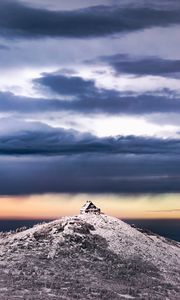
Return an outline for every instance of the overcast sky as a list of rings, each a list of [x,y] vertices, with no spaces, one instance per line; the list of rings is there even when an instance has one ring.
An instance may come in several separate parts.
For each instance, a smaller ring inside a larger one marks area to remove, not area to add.
[[[154,1],[132,0],[117,1],[113,0],[0,0],[0,146],[0,196],[18,196],[51,193],[84,193],[95,194],[99,193],[124,194],[155,194],[180,192],[180,35],[180,2],[176,0],[158,0]]]

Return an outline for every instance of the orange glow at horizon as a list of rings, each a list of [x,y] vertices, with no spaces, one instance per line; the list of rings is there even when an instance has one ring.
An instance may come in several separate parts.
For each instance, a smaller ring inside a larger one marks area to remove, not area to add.
[[[99,195],[79,194],[75,195],[59,194],[47,194],[45,195],[37,195],[26,197],[1,197],[0,202],[0,219],[56,219],[65,216],[78,214],[81,207],[86,200],[92,200],[104,213],[124,219],[180,219],[180,209],[179,194],[168,194],[152,196],[153,195],[134,196],[112,195]]]

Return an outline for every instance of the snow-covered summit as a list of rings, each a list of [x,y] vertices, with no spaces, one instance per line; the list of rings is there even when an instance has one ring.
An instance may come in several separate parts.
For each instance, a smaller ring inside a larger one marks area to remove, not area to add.
[[[101,214],[94,214],[82,214],[71,217],[66,217],[49,223],[37,225],[30,229],[15,233],[2,234],[0,240],[0,300],[9,299],[98,299],[179,299],[180,291],[180,243],[166,239],[162,237],[144,232],[132,227],[116,218]]]

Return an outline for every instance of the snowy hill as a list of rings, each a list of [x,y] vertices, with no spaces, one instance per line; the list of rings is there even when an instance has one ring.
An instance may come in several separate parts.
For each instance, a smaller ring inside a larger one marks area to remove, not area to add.
[[[155,299],[162,300],[180,299],[180,243],[146,232],[141,231],[115,218],[104,215],[84,214],[72,217],[67,217],[45,224],[37,225],[30,229],[21,232],[0,234],[0,300],[23,299],[40,299],[44,300],[53,299],[78,299],[82,300],[93,299]]]

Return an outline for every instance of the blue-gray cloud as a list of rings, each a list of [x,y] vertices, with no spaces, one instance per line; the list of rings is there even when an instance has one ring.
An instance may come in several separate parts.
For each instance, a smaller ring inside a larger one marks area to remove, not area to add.
[[[133,115],[155,113],[180,112],[180,100],[178,96],[171,91],[167,90],[161,90],[159,94],[142,93],[144,94],[121,93],[115,90],[100,89],[96,87],[94,82],[90,80],[86,80],[80,77],[75,77],[50,74],[44,74],[43,77],[34,81],[35,85],[42,89],[47,88],[52,92],[51,98],[47,99],[39,98],[30,98],[21,96],[17,96],[11,93],[1,92],[0,95],[0,108],[1,112],[9,112],[20,113],[22,112],[28,114],[36,113],[59,112],[65,111],[73,113],[89,114],[90,113],[96,114],[101,113],[112,115],[122,114]],[[73,97],[71,101],[64,99],[59,100],[55,98],[53,93],[58,93],[62,97],[68,96]]]
[[[100,113],[102,112],[108,114],[142,114],[158,112],[160,113],[180,111],[180,101],[178,96],[171,91],[166,89],[159,91],[159,94],[142,93],[142,94],[122,93],[115,90],[109,90],[101,88],[97,88],[92,80],[87,80],[77,76],[69,76],[56,73],[44,73],[41,78],[34,80],[35,85],[39,86],[39,88],[47,88],[51,91],[63,96],[75,96],[77,101],[57,101],[51,102],[51,107],[53,104],[59,109],[84,113]]]
[[[131,57],[126,55],[118,54],[117,55],[109,56],[105,56],[100,58],[100,61],[104,62],[110,65],[119,74],[131,74],[139,76],[145,76],[149,75],[156,76],[171,77],[175,77],[179,76],[180,70],[180,60],[164,59],[157,57]]]
[[[41,78],[34,80],[34,84],[38,84],[45,87],[49,88],[52,91],[61,95],[66,95],[75,96],[81,97],[81,95],[88,97],[97,94],[98,90],[95,86],[95,84],[93,80],[86,80],[78,76],[67,76],[56,73],[53,74],[43,73]]]
[[[7,157],[0,158],[0,176],[1,180],[0,191],[0,195],[24,195],[50,193],[108,193],[132,193],[136,194],[143,193],[157,193],[180,192],[180,160],[179,156],[170,157],[158,155],[157,156],[145,155],[138,156],[136,155],[123,155],[121,154],[111,155],[87,153],[86,154],[45,158],[41,157],[5,158]]]
[[[99,138],[88,133],[84,134],[75,131],[56,128],[52,128],[41,123],[25,123],[13,120],[4,119],[6,130],[1,130],[0,141],[0,176],[1,180],[0,191],[0,195],[20,195],[39,194],[55,192],[64,193],[81,193],[85,192],[92,193],[157,193],[180,192],[180,157],[179,152],[180,140],[174,139],[169,139],[165,140],[161,139],[137,137],[133,136],[110,138]],[[11,130],[8,131],[9,125],[15,123],[13,135]]]
[[[139,137],[132,136],[99,138],[89,133],[84,134],[71,130],[65,130],[61,128],[52,128],[41,123],[18,123],[17,119],[7,120],[0,120],[0,195],[11,195],[40,194],[49,192],[72,193],[88,192],[93,193],[151,193],[180,192],[180,158],[179,153],[180,139],[163,139]],[[155,27],[165,27],[180,23],[180,1],[146,1],[140,0],[110,1],[109,7],[104,5],[85,8],[71,9],[67,11],[57,10],[51,11],[43,8],[33,7],[33,1],[27,1],[26,6],[23,1],[11,0],[0,0],[0,35],[2,39],[0,49],[2,56],[8,48],[2,43],[7,38],[12,50],[14,46],[14,39],[27,39],[16,44],[17,50],[13,54],[9,50],[5,60],[3,55],[2,64],[6,72],[7,64],[13,69],[12,63],[8,56],[14,55],[19,70],[21,70],[23,60],[27,60],[27,55],[19,55],[18,49],[27,49],[32,54],[34,39],[41,38],[41,42],[36,40],[36,50],[41,53],[38,47],[46,38],[54,38],[63,37],[71,39],[67,47],[77,47],[78,62],[84,61],[86,56],[80,57],[84,48],[80,39],[95,38],[88,41],[90,46],[89,53],[93,48],[93,54],[87,57],[97,57],[104,45],[100,45],[100,38],[95,48],[96,37],[108,37],[108,44],[112,39],[111,34],[128,33],[140,30],[146,35],[145,29]],[[48,92],[49,99],[25,97],[6,92],[0,92],[0,107],[1,115],[6,114],[21,115],[22,119],[29,114],[28,119],[47,119],[49,114],[64,112],[71,114],[73,122],[73,113],[83,115],[89,114],[120,115],[138,115],[160,113],[168,116],[169,112],[178,114],[180,110],[180,99],[176,94],[168,90],[157,91],[158,93],[131,94],[132,92],[121,93],[112,89],[98,88],[93,80],[87,80],[71,73],[44,73],[33,82],[36,88]],[[100,62],[112,66],[117,73],[132,74],[138,76],[152,75],[154,76],[179,77],[180,61],[159,57],[136,57],[124,55],[116,55],[98,58]],[[66,56],[67,68],[72,68],[75,60],[69,59],[69,52],[65,55],[62,47],[62,59]],[[34,60],[30,53],[28,60],[30,66],[38,64],[39,56]],[[53,67],[62,63],[59,57],[52,61]],[[52,55],[45,49],[43,63]],[[114,53],[118,49],[113,49],[108,53]],[[3,131],[3,121],[7,129]],[[10,85],[10,81],[5,83],[6,87]]]
[[[53,128],[38,122],[21,122],[21,127],[14,131],[10,130],[0,134],[0,155],[19,155],[24,156],[28,155],[55,156],[73,155],[90,153],[107,155],[112,154],[155,155],[179,156],[180,140],[178,139],[166,139],[150,138],[130,136],[123,137],[123,136],[100,138],[89,133],[83,133],[83,134],[73,130],[65,130],[61,128]],[[0,122],[7,122],[6,126],[8,130],[8,119],[5,119]],[[11,124],[16,122],[16,120],[12,120]]]
[[[26,129],[22,129],[11,133],[6,132],[6,133],[0,135],[0,155],[51,155],[71,155],[88,153],[121,154],[130,154],[141,155],[148,154],[155,155],[159,154],[166,155],[179,155],[180,140],[176,139],[166,139],[166,140],[154,138],[148,138],[131,136],[121,137],[123,136],[115,137],[99,138],[89,133],[84,134],[71,130],[65,130],[61,128],[52,128],[46,125],[39,123],[31,123],[33,122],[25,124]],[[5,118],[3,122],[7,122]]]
[[[29,7],[19,1],[1,0],[0,5],[0,34],[5,37],[41,37],[45,36],[52,37],[88,37],[101,36],[123,32],[133,31],[148,28],[155,26],[168,26],[180,23],[180,14],[178,9],[174,9],[174,5],[169,5],[169,9],[158,8],[158,6],[141,5],[113,6],[97,6],[71,11],[49,11],[44,9]]]

